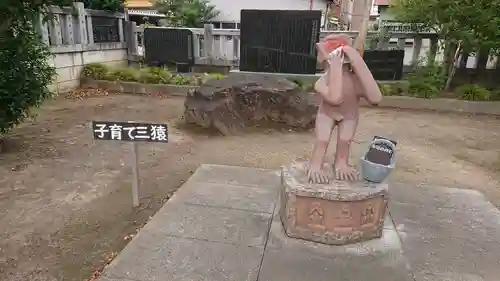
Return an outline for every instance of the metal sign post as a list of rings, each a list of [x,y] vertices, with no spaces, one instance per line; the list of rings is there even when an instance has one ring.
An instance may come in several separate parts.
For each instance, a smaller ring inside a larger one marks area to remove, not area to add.
[[[131,160],[132,172],[132,199],[133,207],[138,207],[140,203],[139,200],[139,179],[138,156],[138,142],[151,142],[168,143],[168,128],[166,124],[154,124],[146,123],[124,122],[98,121],[92,121],[92,127],[94,140],[110,140],[131,142],[132,148]]]
[[[134,142],[130,145],[132,145],[132,172],[133,176],[132,183],[132,193],[133,207],[138,207],[139,205],[139,180],[138,159],[138,146],[136,142]]]

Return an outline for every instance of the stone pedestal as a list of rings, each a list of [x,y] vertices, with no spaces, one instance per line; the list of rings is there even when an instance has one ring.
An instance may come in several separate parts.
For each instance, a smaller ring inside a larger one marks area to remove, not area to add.
[[[388,184],[375,184],[364,181],[352,182],[345,182],[337,181],[330,184],[312,184],[308,183],[305,167],[305,162],[294,162],[290,166],[282,168],[282,184],[280,198],[281,202],[280,215],[285,231],[288,236],[326,244],[337,245],[349,244],[381,237],[385,218],[388,200]]]

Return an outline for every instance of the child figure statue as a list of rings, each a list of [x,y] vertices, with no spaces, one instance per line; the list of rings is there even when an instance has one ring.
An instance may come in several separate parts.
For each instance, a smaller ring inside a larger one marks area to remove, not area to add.
[[[332,176],[337,180],[348,180],[353,181],[358,178],[358,172],[348,162],[351,143],[355,134],[359,119],[358,104],[361,97],[365,98],[371,105],[378,105],[382,98],[380,90],[370,71],[358,51],[349,44],[350,39],[342,35],[329,35],[316,45],[318,52],[318,61],[324,65],[325,73],[316,83],[314,89],[321,98],[321,102],[317,114],[315,124],[315,133],[316,137],[311,158],[308,164],[307,170],[309,182],[325,184],[330,182]],[[333,157],[334,176],[323,170],[327,150],[334,127],[337,127],[337,136],[336,151]]]

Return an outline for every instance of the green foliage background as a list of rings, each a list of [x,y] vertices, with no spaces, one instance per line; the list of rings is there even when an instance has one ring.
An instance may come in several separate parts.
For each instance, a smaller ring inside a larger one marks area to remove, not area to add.
[[[1,2],[0,11],[0,17],[3,21],[0,27],[0,68],[2,72],[0,76],[0,135],[5,134],[30,115],[30,109],[38,105],[52,94],[47,87],[51,82],[55,72],[54,68],[49,65],[48,61],[50,54],[47,46],[41,43],[39,36],[36,31],[39,15],[46,5],[54,3],[64,5],[69,1],[60,0],[50,1],[12,1]]]
[[[166,22],[168,26],[174,27],[178,26],[195,28],[199,28],[203,27],[204,23],[214,18],[220,13],[214,5],[210,5],[208,0],[158,0],[155,5],[155,8],[161,13],[166,14]]]
[[[440,38],[445,40],[448,45],[455,45],[459,42],[462,42],[463,49],[467,51],[477,51],[482,48],[491,48],[495,52],[500,51],[500,0],[391,0],[391,12],[395,15],[397,20],[413,24],[417,30],[423,28],[428,28],[432,29],[438,33]]]
[[[89,9],[99,10],[103,10],[113,12],[120,11],[120,12],[124,10],[124,1],[122,0],[84,0],[80,1],[83,2],[85,7]]]

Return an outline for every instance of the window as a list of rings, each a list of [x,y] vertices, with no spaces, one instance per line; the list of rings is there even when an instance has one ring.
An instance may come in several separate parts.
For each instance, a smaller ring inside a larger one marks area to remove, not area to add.
[[[235,29],[236,27],[236,23],[221,23],[221,28],[224,29]]]

